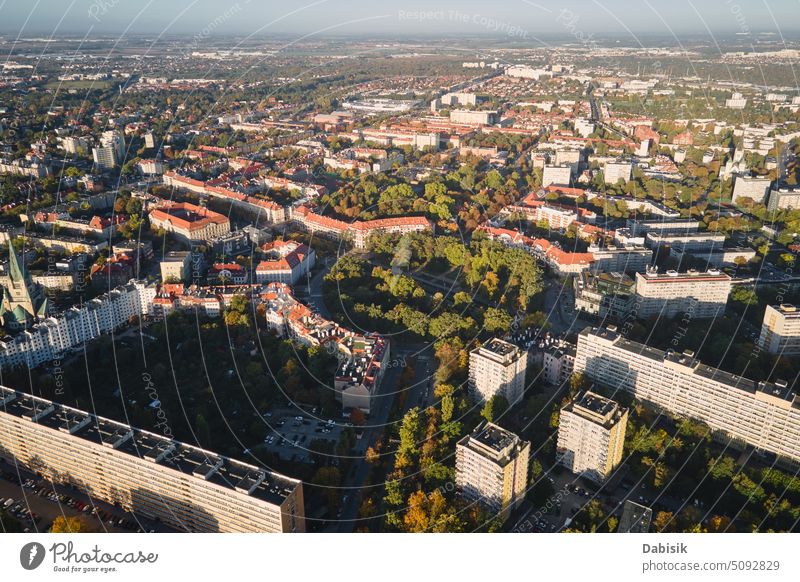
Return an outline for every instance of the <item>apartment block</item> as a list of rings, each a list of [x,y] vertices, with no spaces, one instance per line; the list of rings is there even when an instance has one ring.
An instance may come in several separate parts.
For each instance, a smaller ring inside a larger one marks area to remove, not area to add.
[[[574,278],[573,283],[575,298],[575,309],[598,317],[602,319],[609,318],[615,321],[622,321],[629,315],[634,304],[635,281],[623,273],[617,272],[596,272],[585,271]]]
[[[502,340],[494,338],[487,341],[481,346],[470,353],[469,385],[472,397],[478,402],[484,402],[496,395],[503,396],[511,404],[517,402],[523,395],[525,388],[525,376],[527,357],[526,353],[516,346]]]
[[[792,465],[800,464],[800,400],[784,381],[755,381],[705,365],[695,359],[692,353],[665,352],[626,339],[613,328],[587,328],[579,334],[576,357],[575,370],[585,373],[591,380],[617,390],[627,391],[635,397],[675,416],[689,418],[705,423],[717,438],[738,448],[747,446],[782,457]]]
[[[632,173],[632,165],[630,161],[621,161],[607,162],[604,169],[604,180],[606,184],[616,184],[621,180],[625,183],[630,181]]]
[[[630,244],[625,246],[618,246],[610,245],[601,247],[593,245],[588,248],[594,259],[592,269],[596,271],[615,272],[643,273],[650,267],[653,261],[653,251],[643,246]]]
[[[645,241],[647,246],[655,250],[662,247],[666,247],[683,251],[688,251],[711,252],[723,247],[725,240],[725,235],[721,233],[703,232],[685,232],[679,233],[675,232],[671,233],[661,232],[647,232]]]
[[[773,354],[780,354],[786,356],[793,356],[800,355],[800,309],[793,305],[785,304],[775,306],[767,305],[758,342],[761,349]]]
[[[94,298],[79,307],[73,307],[61,313],[48,317],[17,335],[0,339],[0,366],[7,367],[23,366],[34,367],[43,362],[61,358],[71,350],[82,350],[85,343],[127,324],[132,318],[147,315],[148,306],[156,294],[156,287],[143,281],[132,281],[127,284]]]
[[[151,519],[158,519],[170,527],[180,531],[203,532],[305,532],[302,482],[186,444],[76,409],[0,386],[0,455],[19,462],[52,481],[73,485],[90,495]]]
[[[456,487],[462,497],[468,501],[479,503],[503,520],[524,500],[528,478],[530,451],[530,442],[523,441],[516,435],[493,423],[482,423],[470,434],[462,438],[456,445]]]
[[[787,188],[771,189],[767,205],[768,210],[773,211],[800,208],[800,189]]]
[[[160,263],[159,262],[162,282],[181,281],[186,281],[189,279],[192,259],[192,253],[188,251],[169,251]]]
[[[622,459],[628,412],[616,402],[589,391],[580,394],[562,409],[560,415],[557,448],[558,461],[574,474],[578,474],[597,482],[602,482],[609,477]]]
[[[496,111],[486,111],[474,110],[458,109],[450,111],[450,121],[455,124],[468,125],[472,126],[491,125],[496,122],[498,115]]]
[[[645,318],[656,316],[669,318],[679,315],[687,315],[692,318],[711,318],[724,311],[732,285],[731,276],[713,269],[704,273],[691,270],[685,273],[679,273],[673,269],[661,274],[652,269],[644,274],[636,273],[635,307],[636,317]]]
[[[165,204],[151,211],[149,216],[151,225],[157,228],[161,228],[182,238],[189,241],[200,241],[212,239],[230,232],[230,221],[226,216],[212,211],[207,208],[199,206],[186,202]]]
[[[732,204],[740,203],[744,198],[748,198],[759,204],[764,203],[771,185],[771,181],[769,178],[742,176],[736,176],[732,196]]]
[[[626,226],[631,232],[632,236],[640,236],[652,232],[661,234],[676,233],[690,233],[699,231],[700,221],[695,220],[675,218],[677,219],[655,219],[647,220],[627,219]]]
[[[567,342],[560,342],[556,344],[548,347],[542,354],[542,369],[544,381],[551,385],[560,386],[567,382],[571,375],[574,367],[574,360],[576,352],[575,345]]]
[[[555,185],[568,186],[572,183],[572,178],[575,168],[573,164],[563,164],[561,165],[547,165],[544,167],[543,174],[542,187],[546,187],[555,184]]]

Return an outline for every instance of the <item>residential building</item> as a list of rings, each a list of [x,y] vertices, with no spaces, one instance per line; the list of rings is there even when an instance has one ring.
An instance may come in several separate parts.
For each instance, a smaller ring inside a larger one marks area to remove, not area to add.
[[[724,312],[733,282],[729,275],[712,269],[704,273],[692,270],[682,274],[672,269],[660,275],[654,268],[645,273],[636,273],[635,308],[637,317],[642,318],[655,317],[668,318],[680,315],[693,318],[712,318]]]
[[[696,360],[693,353],[664,352],[626,339],[613,328],[589,328],[579,333],[575,370],[583,373],[592,380],[613,389],[627,391],[635,397],[679,418],[690,418],[706,424],[717,439],[736,448],[747,446],[782,457],[785,462],[796,466],[800,461],[800,400],[785,381],[755,381],[705,365]]]
[[[794,305],[786,304],[781,304],[776,306],[768,305],[766,307],[758,343],[759,347],[769,353],[785,356],[795,356],[800,355],[800,309]]]
[[[497,111],[468,110],[463,109],[450,110],[450,122],[456,124],[474,126],[485,126],[492,125],[497,122],[498,115]]]
[[[734,187],[732,195],[732,203],[735,204],[741,203],[743,198],[748,198],[758,204],[764,204],[772,182],[769,178],[745,176],[736,176],[735,178]]]
[[[60,484],[74,485],[78,490],[144,517],[155,519],[176,530],[195,532],[305,532],[305,520],[302,482],[259,467],[238,461],[147,431],[0,386],[0,455]]]
[[[635,303],[635,283],[633,279],[621,272],[600,272],[586,271],[573,278],[573,284],[575,299],[575,310],[590,314],[602,319],[609,319],[622,322],[630,314]]]
[[[344,409],[358,408],[366,413],[370,413],[373,399],[385,373],[390,355],[390,345],[386,339],[375,333],[360,334],[343,328],[334,322],[325,319],[295,299],[289,286],[283,283],[273,282],[264,286],[258,285],[250,294],[261,303],[267,326],[281,336],[287,336],[303,345],[331,347],[339,356],[339,366],[334,379],[337,400],[341,402]]]
[[[436,113],[442,109],[448,109],[457,106],[470,106],[475,107],[477,104],[477,95],[473,93],[447,93],[439,98],[432,100],[430,106],[431,112]]]
[[[657,249],[661,247],[666,247],[683,251],[688,251],[709,252],[722,247],[725,241],[725,235],[721,233],[707,232],[709,231],[696,232],[668,233],[651,231],[646,234],[645,245],[653,249]]]
[[[800,208],[800,189],[790,188],[778,188],[771,190],[767,206],[768,210],[773,211],[789,209],[796,209]]]
[[[738,92],[734,92],[730,98],[726,99],[726,107],[732,109],[744,109],[747,104],[747,100],[742,94]]]
[[[597,482],[605,481],[622,460],[625,435],[629,411],[614,401],[589,391],[584,391],[562,409],[560,413],[557,446],[557,461],[572,472]]]
[[[104,170],[110,170],[120,165],[125,161],[126,151],[126,147],[124,135],[120,132],[116,130],[104,131],[100,140],[100,145],[92,149],[95,166]]]
[[[0,175],[7,175],[22,176],[36,179],[50,176],[52,172],[50,165],[46,158],[40,158],[37,156],[31,156],[30,159],[22,158],[13,160],[0,157]]]
[[[733,248],[716,248],[710,251],[686,251],[676,248],[670,248],[670,256],[674,257],[682,264],[684,259],[691,257],[692,259],[705,261],[708,267],[706,268],[716,268],[731,267],[747,263],[755,258],[757,254],[754,249],[747,247],[737,247]]]
[[[542,354],[542,364],[543,378],[546,383],[555,386],[562,386],[568,381],[572,373],[574,366],[574,359],[576,351],[576,346],[565,341],[562,341],[547,347]]]
[[[603,173],[605,184],[616,184],[621,180],[625,183],[630,181],[632,173],[632,163],[628,160],[621,160],[613,162],[606,162]]]
[[[110,147],[104,147],[94,147],[92,151],[94,163],[97,168],[101,170],[110,170],[116,167],[117,165],[114,152],[114,148]]]
[[[61,139],[61,145],[66,154],[81,155],[86,154],[89,150],[89,141],[83,137],[65,137]]]
[[[524,498],[527,486],[530,456],[530,442],[521,440],[518,436],[495,424],[483,422],[472,433],[463,437],[456,445],[456,487],[460,495],[469,502],[479,503],[504,521],[513,510],[520,505]]]
[[[73,307],[60,314],[42,318],[32,326],[12,337],[0,339],[0,366],[26,366],[32,368],[44,362],[59,358],[69,351],[83,346],[88,341],[126,325],[132,318],[147,315],[149,305],[156,294],[156,287],[140,281],[132,281],[127,284],[103,294],[77,307]]]
[[[552,185],[570,186],[572,182],[572,177],[574,173],[574,166],[570,164],[564,164],[560,165],[544,165],[542,185],[544,187]]]
[[[371,411],[372,400],[386,370],[386,364],[389,359],[389,344],[387,340],[378,334],[355,335],[351,333],[341,338],[337,344],[339,351],[344,357],[336,373],[334,384],[337,400],[340,401],[344,410],[359,409],[368,415]]]
[[[484,402],[495,396],[503,396],[510,404],[514,404],[522,398],[525,388],[525,377],[527,356],[520,348],[500,339],[494,338],[487,341],[481,346],[470,352],[469,381],[470,392],[474,400],[478,402]]]
[[[118,130],[107,130],[101,135],[100,142],[102,147],[108,147],[112,148],[114,157],[116,163],[121,165],[125,161],[126,153],[126,145],[124,133]]]
[[[607,245],[603,247],[592,245],[588,250],[592,255],[594,260],[592,267],[594,271],[640,273],[645,272],[651,265],[653,261],[653,251],[643,246],[634,245],[620,246]]]
[[[162,282],[177,281],[187,281],[189,277],[192,258],[192,253],[188,251],[169,251],[160,263],[161,278]]]
[[[164,166],[162,161],[158,159],[145,159],[138,162],[138,167],[140,172],[145,175],[162,175],[164,172]]]
[[[688,219],[673,218],[675,219],[655,219],[647,220],[627,219],[626,226],[633,236],[641,236],[651,232],[662,234],[685,233],[693,233],[698,231],[700,226],[700,221]]]

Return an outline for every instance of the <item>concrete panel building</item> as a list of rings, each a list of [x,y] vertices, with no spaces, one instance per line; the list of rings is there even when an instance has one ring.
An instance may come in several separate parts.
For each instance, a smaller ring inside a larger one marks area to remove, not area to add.
[[[770,193],[767,208],[771,211],[800,208],[800,189],[781,188],[779,189],[773,189]]]
[[[625,183],[630,181],[632,173],[632,165],[630,161],[621,161],[607,162],[604,169],[604,179],[606,184],[616,184],[621,180]]]
[[[558,462],[575,474],[579,474],[596,482],[602,482],[609,477],[622,459],[628,411],[617,403],[587,390],[579,395],[561,410],[559,424],[557,447]]]
[[[525,386],[525,376],[527,357],[526,353],[516,346],[499,339],[490,339],[481,346],[470,353],[469,385],[471,395],[476,402],[484,402],[496,395],[503,396],[509,403],[513,404],[523,397]]]
[[[482,423],[469,435],[462,438],[456,445],[456,487],[462,497],[468,501],[479,503],[503,520],[524,500],[528,478],[530,451],[530,443],[522,440],[516,435],[492,423]]]
[[[636,398],[676,417],[690,418],[706,424],[717,439],[736,448],[750,447],[779,456],[784,464],[800,465],[800,400],[785,381],[755,381],[708,366],[696,360],[691,352],[679,353],[662,351],[626,339],[613,328],[586,328],[579,334],[576,357],[575,370],[583,373],[592,380],[613,389],[629,392]]]
[[[636,311],[637,317],[644,318],[655,316],[666,317],[688,314],[693,318],[710,318],[723,313],[732,287],[732,278],[727,274],[714,270],[703,273],[696,271],[681,273],[671,270],[661,274],[654,270],[643,273],[637,273],[635,295]]]
[[[800,309],[793,305],[785,304],[774,306],[769,305],[766,307],[758,343],[761,349],[773,354],[780,354],[786,356],[793,356],[800,355]]]
[[[120,506],[127,510],[162,522],[176,530],[198,532],[305,532],[302,483],[263,468],[244,463],[146,431],[0,386],[0,455],[10,460],[15,460],[52,481],[74,485],[91,496]]]
[[[732,203],[736,204],[741,202],[742,198],[748,198],[761,205],[765,201],[770,188],[771,182],[769,178],[740,176],[736,176],[734,184],[734,188],[732,196]]]

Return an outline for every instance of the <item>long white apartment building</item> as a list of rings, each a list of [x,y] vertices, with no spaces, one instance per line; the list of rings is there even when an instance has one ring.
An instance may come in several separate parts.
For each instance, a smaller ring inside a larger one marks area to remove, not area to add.
[[[498,118],[498,111],[471,110],[461,109],[450,110],[449,118],[452,123],[456,124],[473,126],[490,125],[494,124]]]
[[[710,318],[723,313],[733,284],[729,275],[713,269],[703,273],[691,270],[682,274],[673,270],[660,274],[653,268],[644,273],[636,273],[635,299],[633,309],[637,317],[644,318],[655,316],[668,318],[680,315],[687,315],[692,318]]]
[[[522,398],[525,388],[525,376],[527,360],[527,354],[516,346],[502,340],[494,338],[489,340],[470,353],[469,382],[470,392],[474,400],[478,402],[484,402],[497,395],[503,396],[511,405]]]
[[[706,231],[698,232],[662,232],[651,231],[646,234],[645,241],[646,246],[655,249],[666,247],[683,251],[706,251],[710,252],[722,248],[725,242],[725,235],[721,233],[715,233]]]
[[[793,356],[800,355],[800,308],[789,304],[783,304],[775,306],[770,305],[766,307],[758,343],[761,349],[773,354],[779,354],[787,356]]]
[[[720,440],[732,439],[732,444],[742,448],[746,445],[783,457],[792,464],[800,463],[800,401],[785,381],[758,382],[702,364],[689,352],[683,353],[665,352],[625,339],[613,328],[588,327],[579,334],[575,365],[575,370],[583,373],[592,380],[613,389],[629,392],[636,398],[678,417],[690,418],[705,423]]]
[[[665,218],[659,219],[642,220],[632,219],[627,219],[626,224],[626,228],[630,230],[633,236],[639,236],[644,235],[650,232],[665,233],[682,233],[699,232],[700,221],[688,219],[670,218]]]
[[[504,520],[508,517],[509,513],[523,501],[527,487],[531,442],[521,440],[518,436],[493,423],[482,423],[470,434],[463,437],[456,445],[456,486],[459,493],[467,501],[479,503]]]
[[[594,259],[592,269],[596,271],[609,272],[645,272],[651,265],[653,261],[653,251],[643,246],[630,244],[619,246],[612,245],[602,246],[593,245],[588,248]]]
[[[150,432],[0,386],[0,456],[21,464],[55,482],[75,485],[80,491],[151,519],[157,519],[175,530],[197,532],[305,532],[305,524],[302,482],[286,477],[263,468],[244,463]]]
[[[557,446],[558,462],[574,474],[578,474],[597,482],[602,482],[609,477],[622,460],[628,414],[628,410],[612,400],[586,390],[561,409],[560,413]]]
[[[124,325],[133,317],[147,315],[149,305],[156,296],[156,286],[147,284],[142,281],[132,281],[127,284],[93,299],[80,307],[74,307],[60,314],[49,317],[14,336],[0,339],[0,368],[23,365],[34,367],[44,362],[60,358],[65,352]]]

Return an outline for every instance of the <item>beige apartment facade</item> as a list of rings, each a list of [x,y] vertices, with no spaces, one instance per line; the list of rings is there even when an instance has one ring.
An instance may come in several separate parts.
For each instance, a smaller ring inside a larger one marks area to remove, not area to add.
[[[516,435],[494,424],[484,422],[471,433],[462,438],[456,445],[456,487],[462,497],[468,501],[479,503],[504,521],[508,516],[524,499],[528,480],[530,449],[530,443],[522,440]]]
[[[628,410],[622,407],[616,402],[589,391],[580,394],[561,410],[557,444],[558,462],[573,473],[582,475],[596,482],[604,482],[622,460],[628,414]]]
[[[0,386],[0,455],[23,465],[55,482],[74,484],[91,496],[116,504],[139,515],[155,519],[178,531],[207,532],[305,532],[305,524],[302,482],[152,433]]]

